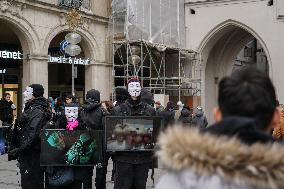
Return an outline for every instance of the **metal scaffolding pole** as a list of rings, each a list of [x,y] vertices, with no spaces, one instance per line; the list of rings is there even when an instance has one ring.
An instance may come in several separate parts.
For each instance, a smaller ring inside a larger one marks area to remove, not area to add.
[[[118,12],[113,11],[112,25],[113,51],[112,64],[113,62],[113,74],[115,87],[119,87],[123,83],[123,87],[130,76],[140,76],[142,86],[149,88],[152,92],[167,95],[172,95],[176,97],[180,100],[182,96],[191,95],[200,95],[201,79],[200,59],[196,59],[196,52],[190,51],[182,48],[182,25],[180,0],[174,2],[170,0],[126,0],[126,4],[120,7]],[[167,16],[171,14],[174,18],[175,22],[167,22]],[[134,62],[134,56],[140,54],[140,63]],[[123,35],[121,39],[117,36],[123,27]],[[140,51],[134,51],[134,46],[140,47]],[[152,28],[155,24],[159,33]],[[194,74],[186,74],[189,72],[194,72]],[[173,69],[172,74],[168,69]],[[123,1],[116,0],[119,3]],[[195,58],[191,57],[195,54]],[[115,16],[118,16],[116,20]],[[153,41],[157,41],[155,44]],[[192,69],[191,71],[187,69]]]

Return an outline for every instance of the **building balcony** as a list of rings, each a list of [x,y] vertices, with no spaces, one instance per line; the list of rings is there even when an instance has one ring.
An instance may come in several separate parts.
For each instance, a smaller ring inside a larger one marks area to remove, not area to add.
[[[90,0],[59,0],[59,6],[63,7],[70,8],[80,9],[82,11],[91,13],[92,11],[92,1]]]

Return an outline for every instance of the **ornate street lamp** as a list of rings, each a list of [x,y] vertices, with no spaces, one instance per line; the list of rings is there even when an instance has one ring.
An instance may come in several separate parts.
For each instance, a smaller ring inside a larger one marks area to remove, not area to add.
[[[71,56],[72,57],[74,57],[80,54],[82,50],[81,49],[79,45],[76,45],[81,42],[81,36],[73,31],[65,36],[65,40],[70,43],[70,44],[65,47],[65,52]],[[75,86],[74,81],[75,77],[74,68],[74,59],[72,62],[72,95],[75,96]]]
[[[67,13],[66,18],[67,16],[67,21],[69,25],[70,30],[74,31],[73,32],[69,33],[65,36],[65,40],[70,44],[65,47],[65,52],[74,58],[76,56],[80,54],[82,50],[78,44],[81,42],[81,37],[78,33],[74,32],[76,28],[77,28],[81,21],[81,16],[79,12],[75,9],[74,9]],[[74,81],[75,77],[74,68],[74,59],[72,62],[72,95],[75,96],[75,92]]]

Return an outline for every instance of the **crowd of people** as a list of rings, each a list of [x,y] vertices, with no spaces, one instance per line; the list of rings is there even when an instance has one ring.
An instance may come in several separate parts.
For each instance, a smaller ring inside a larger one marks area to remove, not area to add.
[[[16,144],[8,151],[8,155],[15,158],[19,161],[21,177],[21,185],[23,189],[39,189],[43,188],[52,189],[91,189],[94,166],[72,167],[40,167],[40,154],[41,150],[40,137],[42,129],[65,129],[71,132],[75,130],[105,130],[104,116],[134,116],[153,117],[160,116],[164,121],[164,131],[158,141],[159,149],[157,153],[162,163],[168,168],[169,172],[163,176],[156,187],[157,189],[178,188],[176,189],[227,188],[233,189],[238,188],[250,189],[261,188],[284,188],[282,180],[284,173],[282,158],[284,154],[281,144],[275,141],[284,140],[284,114],[277,100],[275,90],[271,81],[266,75],[254,69],[247,69],[235,73],[230,76],[223,78],[219,84],[218,105],[213,111],[216,123],[209,126],[202,107],[192,109],[180,101],[176,104],[170,101],[163,107],[160,101],[155,102],[152,93],[142,88],[138,78],[134,77],[128,81],[127,89],[120,88],[116,89],[116,98],[114,102],[108,101],[101,102],[99,91],[94,89],[87,92],[84,104],[80,105],[74,96],[67,96],[64,103],[59,97],[55,100],[43,98],[44,88],[39,84],[33,84],[27,87],[24,93],[24,109],[17,122],[17,126],[13,128],[17,130]],[[96,172],[95,185],[97,189],[105,189],[108,161],[110,157],[114,163],[113,176],[114,189],[146,189],[149,170],[157,167],[154,151],[117,151],[112,153],[104,152],[103,156],[104,161],[99,166],[95,167]],[[127,130],[128,126],[117,124],[114,131],[118,137]],[[108,147],[115,148],[119,145],[125,147],[123,138],[117,137],[117,141],[113,141]],[[7,97],[7,107],[13,108]]]
[[[159,101],[155,102],[155,103],[157,115],[163,118],[164,122],[164,127],[166,128],[171,125],[177,124],[181,124],[184,126],[192,127],[196,127],[201,128],[199,129],[205,128],[208,126],[208,122],[203,110],[201,106],[196,107],[198,108],[193,109],[188,106],[184,105],[181,101],[178,101],[176,105],[171,101],[170,100],[167,104],[165,109]]]

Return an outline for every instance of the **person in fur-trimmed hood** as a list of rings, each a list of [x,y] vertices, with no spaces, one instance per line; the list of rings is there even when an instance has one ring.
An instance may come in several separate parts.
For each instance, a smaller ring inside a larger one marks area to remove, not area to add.
[[[278,125],[280,118],[280,108],[277,106],[275,90],[271,81],[266,75],[254,69],[247,69],[233,74],[229,77],[222,79],[219,85],[219,92],[218,101],[219,107],[214,109],[214,116],[216,123],[202,131],[192,130],[188,128],[173,127],[165,133],[160,136],[159,143],[161,150],[157,153],[162,162],[170,171],[160,179],[156,189],[202,189],[206,188],[215,189],[277,189],[284,188],[284,150],[283,145],[274,142],[270,134],[273,128]]]

